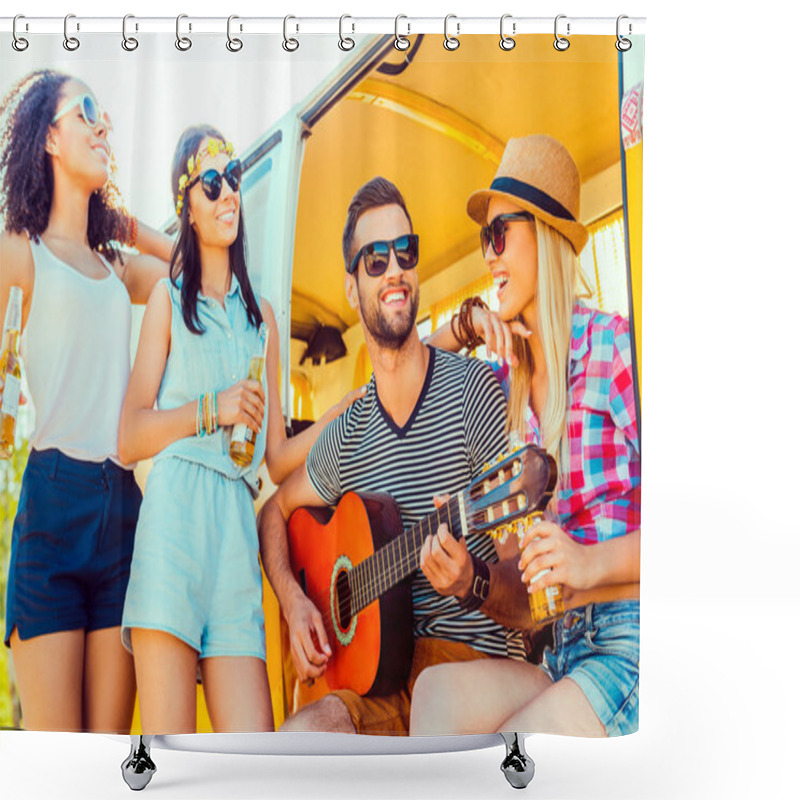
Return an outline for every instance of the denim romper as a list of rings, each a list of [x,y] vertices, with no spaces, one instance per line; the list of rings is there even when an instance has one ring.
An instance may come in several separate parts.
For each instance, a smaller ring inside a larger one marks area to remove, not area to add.
[[[231,427],[220,428],[214,435],[179,439],[154,457],[147,483],[136,532],[133,557],[122,622],[122,643],[131,650],[130,628],[156,629],[172,634],[194,648],[201,658],[221,656],[253,656],[266,660],[261,570],[253,499],[258,495],[257,469],[265,454],[266,423],[255,441],[255,452],[251,466],[242,470],[229,457]],[[238,279],[233,274],[224,309],[216,300],[198,295],[197,311],[204,333],[198,336],[187,329],[181,313],[180,276],[175,287],[168,278],[161,281],[168,290],[172,306],[171,345],[157,399],[157,409],[166,410],[197,401],[203,393],[220,392],[248,376],[251,356],[258,351],[258,330],[249,323]]]

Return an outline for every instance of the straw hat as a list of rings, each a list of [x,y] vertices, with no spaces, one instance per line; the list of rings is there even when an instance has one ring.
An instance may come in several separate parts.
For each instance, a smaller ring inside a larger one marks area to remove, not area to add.
[[[492,197],[505,198],[547,223],[564,235],[571,243],[577,255],[588,242],[588,231],[580,221],[580,176],[576,165],[569,152],[560,142],[546,135],[533,135],[522,138],[509,139],[500,164],[489,189],[474,192],[468,199],[467,214],[480,225],[485,225],[489,201]]]

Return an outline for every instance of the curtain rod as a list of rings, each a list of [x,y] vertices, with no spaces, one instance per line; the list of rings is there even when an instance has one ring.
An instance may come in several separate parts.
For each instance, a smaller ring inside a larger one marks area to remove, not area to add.
[[[291,15],[287,17],[231,17],[231,30],[238,34],[283,34],[287,26],[291,34],[396,34],[406,36],[418,33],[445,34],[445,18],[412,16],[384,17],[363,17],[346,15],[341,18]],[[503,33],[508,36],[531,34],[554,34],[557,24],[559,36],[584,35],[627,35],[644,34],[645,17],[623,17],[620,22],[616,17],[573,17],[566,15],[556,17],[519,17],[503,14]],[[450,36],[501,32],[501,17],[478,17],[450,15],[446,24]],[[68,19],[69,33],[122,33],[123,17],[85,17],[71,14]],[[181,15],[180,26],[182,33],[201,34],[224,34],[228,32],[229,21],[227,17]],[[17,35],[65,33],[65,17],[20,16],[16,25]],[[176,32],[177,17],[140,17],[129,15],[126,25],[128,34]],[[0,17],[0,32],[12,33],[14,17]]]

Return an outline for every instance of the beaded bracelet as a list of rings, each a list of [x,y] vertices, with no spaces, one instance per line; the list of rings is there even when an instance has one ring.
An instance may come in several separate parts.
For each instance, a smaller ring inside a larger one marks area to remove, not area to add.
[[[196,422],[195,435],[198,437],[202,437],[205,435],[205,431],[203,425],[202,408],[203,410],[204,395],[200,395],[202,396],[198,399],[198,403],[196,415]]]
[[[211,435],[217,432],[219,419],[218,412],[217,392],[205,393],[200,396],[198,402],[195,425],[195,435],[201,438],[206,435]]]
[[[468,352],[473,350],[483,343],[483,339],[476,333],[472,321],[472,311],[475,306],[488,310],[487,304],[478,296],[468,298],[462,303],[458,313],[451,318],[451,331],[454,337],[461,348],[465,348]]]
[[[218,425],[217,394],[215,391],[209,400],[210,410],[210,426],[207,432],[211,434],[217,433]]]

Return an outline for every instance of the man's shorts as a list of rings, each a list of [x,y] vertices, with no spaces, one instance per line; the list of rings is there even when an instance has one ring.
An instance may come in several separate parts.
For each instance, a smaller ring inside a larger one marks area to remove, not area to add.
[[[409,735],[411,695],[416,680],[425,668],[439,664],[462,662],[490,658],[490,656],[465,644],[436,638],[421,638],[416,640],[413,660],[407,686],[394,694],[380,697],[363,697],[350,690],[337,690],[331,693],[340,698],[347,708],[357,732],[361,734],[382,735]]]

